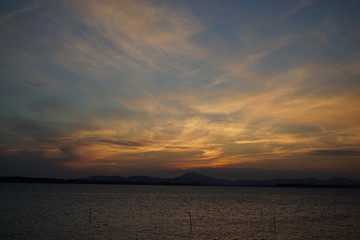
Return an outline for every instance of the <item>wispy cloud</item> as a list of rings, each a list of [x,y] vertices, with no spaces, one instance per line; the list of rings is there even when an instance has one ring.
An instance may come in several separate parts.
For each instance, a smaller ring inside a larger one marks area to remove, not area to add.
[[[319,0],[300,0],[302,1],[298,1],[296,5],[294,6],[283,15],[282,18],[285,19],[289,17],[299,11],[305,8],[310,5],[315,3],[315,2]]]
[[[141,64],[163,71],[163,65],[174,67],[173,63],[168,60],[176,61],[180,57],[201,58],[203,54],[203,50],[191,42],[190,37],[203,29],[199,20],[185,10],[176,11],[163,4],[156,5],[147,1],[110,1],[106,2],[93,0],[85,2],[87,4],[68,2],[65,6],[73,10],[75,14],[81,18],[84,24],[94,29],[97,35],[96,38],[102,37],[104,41],[106,41],[113,46],[113,51],[121,56],[126,56]],[[83,42],[77,47],[86,47],[87,42]],[[87,48],[86,52],[96,50]]]
[[[360,151],[359,150],[349,149],[334,149],[336,150],[331,149],[329,150],[315,150],[310,153],[311,155],[320,156],[340,156],[344,157],[349,156],[356,156],[360,155]]]
[[[225,73],[219,77],[213,80],[209,86],[213,87],[225,82],[231,81],[242,81],[246,82],[258,80],[254,70],[259,62],[259,61],[285,46],[293,39],[289,36],[285,36],[275,39],[269,39],[264,46],[264,42],[258,40],[254,40],[251,46],[247,51],[251,51],[245,55],[245,53],[229,62],[224,66]],[[255,85],[257,83],[251,83]]]
[[[14,18],[19,15],[29,12],[33,11],[43,6],[49,2],[51,0],[41,0],[39,1],[34,1],[29,5],[6,14],[6,15],[0,17],[0,24],[1,24]]]

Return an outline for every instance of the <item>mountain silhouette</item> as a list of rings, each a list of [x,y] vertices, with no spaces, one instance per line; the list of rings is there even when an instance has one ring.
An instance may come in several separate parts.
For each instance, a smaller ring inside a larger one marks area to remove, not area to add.
[[[207,176],[194,172],[188,172],[178,177],[172,178],[160,178],[143,176],[119,177],[94,176],[80,179],[86,181],[91,181],[95,180],[116,183],[114,182],[121,183],[158,184],[202,185],[221,186],[284,186],[288,185],[299,186],[360,186],[360,182],[351,179],[345,178],[332,178],[327,180],[323,180],[315,178],[293,179],[284,179],[280,178],[276,179],[256,180],[239,180],[233,181],[215,178]]]
[[[160,178],[145,176],[132,176],[128,177],[116,176],[109,176],[97,175],[84,178],[72,179],[37,178],[21,177],[0,177],[0,182],[17,182],[40,183],[77,183],[116,184],[145,184],[168,185],[190,185],[213,186],[267,186],[290,187],[360,187],[360,182],[347,178],[331,178],[327,180],[323,180],[315,178],[293,179],[284,179],[280,178],[276,179],[258,180],[239,180],[233,181],[215,178],[199,174],[195,172],[188,172],[178,177],[172,178]]]
[[[115,181],[113,182],[119,181],[123,181],[127,178],[119,176],[108,176],[98,175],[94,175],[96,176],[92,176],[84,178],[79,178],[76,180],[93,181],[110,181],[108,182]]]
[[[181,176],[177,177],[173,179],[172,180],[173,183],[193,184],[200,185],[232,185],[232,183],[231,181],[219,179],[207,176],[202,175],[194,172],[188,172]]]

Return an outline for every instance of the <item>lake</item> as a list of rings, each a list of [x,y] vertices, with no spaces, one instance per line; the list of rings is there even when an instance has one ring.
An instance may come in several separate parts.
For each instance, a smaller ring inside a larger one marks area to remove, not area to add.
[[[237,239],[241,240],[282,239],[315,239],[360,239],[360,189],[288,188],[256,187],[213,187],[191,186],[152,186],[130,185],[63,184],[0,183],[0,240],[20,240],[82,239],[86,240],[159,239]]]

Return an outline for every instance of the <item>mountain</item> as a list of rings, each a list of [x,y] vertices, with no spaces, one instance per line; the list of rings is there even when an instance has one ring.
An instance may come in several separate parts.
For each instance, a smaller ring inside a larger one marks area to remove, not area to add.
[[[226,180],[219,179],[206,176],[193,172],[188,172],[183,175],[172,179],[171,181],[172,183],[183,184],[202,185],[233,185],[233,182]]]
[[[351,180],[353,179],[343,178],[337,178],[335,177],[328,180],[328,182],[329,184],[334,185],[359,185],[360,183],[359,181]]]
[[[126,178],[119,176],[111,176],[95,175],[97,176],[93,176],[84,178],[79,178],[75,180],[86,181],[96,181],[113,182],[117,182],[124,181]]]
[[[160,178],[144,176],[133,176],[129,177],[96,175],[84,178],[72,179],[60,179],[38,178],[16,177],[0,177],[0,182],[6,182],[51,183],[93,183],[100,184],[98,183],[107,184],[145,184],[168,185],[190,185],[213,186],[266,186],[289,187],[355,187],[360,188],[360,182],[346,178],[331,178],[327,180],[323,180],[314,178],[296,179],[283,179],[251,180],[242,180],[232,181],[214,178],[193,172],[189,172],[178,177],[172,178]]]
[[[144,176],[133,176],[129,177],[111,176],[102,176],[100,175],[76,179],[78,180],[87,182],[91,182],[95,181],[96,182],[101,181],[99,182],[118,183],[126,183],[149,184],[166,184],[189,185],[230,185],[234,184],[230,181],[219,179],[214,178],[207,176],[202,175],[194,172],[189,172],[181,176],[173,178],[160,178]]]
[[[215,178],[199,174],[195,172],[189,172],[178,177],[172,178],[159,178],[143,176],[132,176],[127,178],[118,176],[92,176],[92,177],[77,179],[83,181],[99,181],[111,183],[136,184],[166,184],[187,185],[232,186],[325,186],[360,186],[360,182],[351,179],[345,178],[332,178],[327,180],[323,180],[314,178],[296,179],[283,179],[251,180],[242,180],[232,181],[220,179]]]
[[[168,179],[158,178],[154,177],[142,176],[133,176],[126,178],[125,181],[131,183],[146,183],[150,184],[155,183],[164,183],[164,184],[168,182]]]

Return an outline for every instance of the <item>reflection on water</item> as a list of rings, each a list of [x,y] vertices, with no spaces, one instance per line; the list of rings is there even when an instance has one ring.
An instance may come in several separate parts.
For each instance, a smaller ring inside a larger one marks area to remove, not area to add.
[[[360,239],[360,189],[311,189],[275,188],[206,187],[178,186],[144,186],[110,185],[14,184],[0,184],[0,239],[47,239],[97,239],[101,240],[146,239],[271,239]]]

